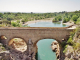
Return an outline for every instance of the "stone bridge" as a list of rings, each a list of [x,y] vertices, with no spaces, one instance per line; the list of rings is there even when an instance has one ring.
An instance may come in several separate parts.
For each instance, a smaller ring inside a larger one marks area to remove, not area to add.
[[[14,38],[22,38],[26,43],[27,44],[29,39],[31,39],[33,44],[32,50],[36,53],[37,52],[36,49],[37,51],[36,44],[37,42],[42,39],[54,39],[60,43],[62,43],[64,39],[65,42],[67,40],[69,36],[71,31],[73,31],[73,29],[68,29],[68,27],[18,27],[20,28],[16,27],[7,27],[3,28],[5,27],[0,27],[0,36],[6,36],[7,37],[6,44],[7,45],[8,45],[10,40]],[[29,49],[29,46],[28,47]]]

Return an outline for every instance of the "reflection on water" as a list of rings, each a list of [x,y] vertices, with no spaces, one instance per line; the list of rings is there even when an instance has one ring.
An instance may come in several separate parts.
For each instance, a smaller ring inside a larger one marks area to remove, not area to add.
[[[61,24],[61,22],[55,22],[52,24]]]

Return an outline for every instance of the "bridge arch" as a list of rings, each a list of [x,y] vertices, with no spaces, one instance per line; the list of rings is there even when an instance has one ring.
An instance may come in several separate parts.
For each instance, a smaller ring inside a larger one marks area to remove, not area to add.
[[[35,41],[33,45],[33,46],[37,46],[36,45],[40,40],[47,39],[53,39],[59,43],[60,45],[60,40],[56,39],[58,38],[50,37],[52,38],[40,38]]]
[[[40,38],[36,40],[33,44],[33,47],[36,54],[38,50],[37,44],[40,40],[47,39],[53,39],[59,43],[59,46],[61,46],[61,44],[60,40],[55,39],[57,38],[52,37],[50,38]]]
[[[9,47],[10,47],[19,51],[23,52],[27,50],[27,45],[24,39],[20,38],[12,38],[11,41],[10,39],[8,43]]]
[[[40,48],[41,49],[41,46],[45,45],[43,43],[47,44],[47,43],[49,44],[48,46],[45,46],[47,48],[51,47],[49,45],[51,45],[52,44],[52,42],[57,41],[58,42],[57,40],[51,38],[44,38],[44,39],[40,39],[40,40],[38,40],[35,42],[36,53],[35,53],[35,56],[37,56],[38,50]],[[57,55],[56,55],[56,58],[59,58],[59,57],[57,57]],[[60,47],[58,51],[60,51]],[[41,40],[44,40],[44,41],[41,41]],[[38,57],[35,58],[38,59]],[[39,43],[39,45],[37,43]],[[40,46],[40,44],[42,45]],[[45,47],[44,50],[45,50]],[[42,49],[43,50],[43,48]],[[56,54],[58,54],[56,53]],[[48,41],[48,42],[47,41]],[[49,41],[50,41],[50,42]],[[48,42],[49,42],[49,43]],[[50,43],[51,43],[51,44]],[[60,45],[59,46],[60,46]],[[52,49],[51,49],[52,50]],[[51,51],[50,51],[51,52]],[[59,52],[58,53],[59,53]]]

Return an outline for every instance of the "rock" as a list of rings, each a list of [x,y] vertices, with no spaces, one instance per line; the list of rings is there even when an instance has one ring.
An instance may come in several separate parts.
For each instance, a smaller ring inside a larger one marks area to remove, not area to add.
[[[60,52],[59,49],[59,45],[57,41],[53,41],[55,42],[52,42],[51,47],[54,52],[56,52],[57,59],[59,59]]]

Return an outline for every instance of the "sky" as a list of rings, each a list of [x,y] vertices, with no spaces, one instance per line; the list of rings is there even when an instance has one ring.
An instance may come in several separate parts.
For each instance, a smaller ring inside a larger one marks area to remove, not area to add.
[[[55,12],[68,11],[73,11],[80,10],[80,0],[0,0],[0,12]]]

